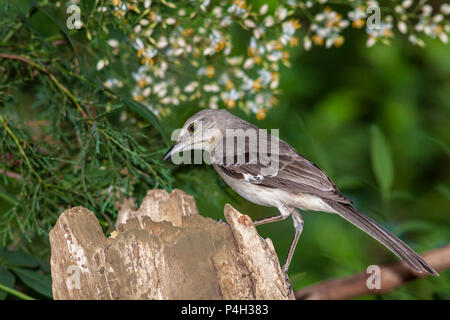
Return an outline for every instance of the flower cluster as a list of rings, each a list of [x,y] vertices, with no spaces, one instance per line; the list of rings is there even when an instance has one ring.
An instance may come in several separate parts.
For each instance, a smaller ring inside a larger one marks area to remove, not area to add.
[[[131,75],[133,82],[131,92],[134,99],[140,102],[159,115],[168,114],[173,107],[185,103],[196,103],[204,108],[237,107],[255,114],[258,119],[264,119],[268,110],[276,104],[280,79],[280,69],[284,66],[289,67],[291,55],[301,48],[298,44],[302,43],[305,50],[310,50],[312,46],[337,47],[343,45],[345,28],[366,30],[368,48],[379,41],[387,43],[395,35],[395,25],[400,33],[407,34],[411,43],[423,46],[422,36],[436,37],[447,43],[449,4],[443,4],[437,11],[423,1],[404,0],[400,5],[392,5],[391,11],[385,13],[379,6],[376,0],[356,0],[345,3],[349,10],[343,11],[342,6],[335,8],[325,0],[311,1],[280,0],[275,7],[265,4],[257,7],[244,0],[218,1],[205,0],[201,1],[190,0],[176,1],[163,0],[157,1],[139,1],[111,0],[108,6],[97,8],[101,13],[113,15],[119,29],[126,30],[128,42],[110,38],[108,43],[117,57],[111,59],[121,58],[121,52],[133,48],[135,53],[130,57],[140,65]],[[110,87],[123,86],[122,82],[116,79],[105,79],[105,85]],[[108,66],[109,61],[99,60],[98,69]]]

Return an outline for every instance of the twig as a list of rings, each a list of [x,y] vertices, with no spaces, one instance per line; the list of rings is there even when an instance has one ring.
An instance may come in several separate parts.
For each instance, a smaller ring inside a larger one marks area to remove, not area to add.
[[[8,171],[6,171],[2,169],[0,169],[0,174],[5,174],[7,177],[19,180],[22,180],[23,177],[19,174],[14,172]]]
[[[92,125],[92,120],[89,119],[89,117],[83,109],[77,100],[74,96],[65,86],[60,83],[50,71],[43,66],[25,57],[17,55],[4,53],[0,53],[0,58],[22,61],[36,68],[46,74],[57,87],[66,94],[84,118],[87,119]]]
[[[0,121],[1,123],[4,127],[6,131],[11,137],[14,141],[20,153],[24,158],[26,163],[30,170],[36,177],[40,183],[43,183],[43,181],[37,172],[35,171],[30,162],[18,139],[14,134],[7,124],[5,120],[1,114],[0,115]]]
[[[427,276],[428,274],[414,272],[403,262],[379,264],[381,273],[380,289],[369,289],[366,284],[368,277],[372,275],[363,271],[363,272],[348,277],[324,281],[306,288],[299,290],[295,293],[297,299],[319,300],[317,299],[330,300],[348,299],[375,294],[380,294],[389,292],[401,286],[406,282]],[[437,271],[445,270],[450,268],[450,244],[443,247],[427,252],[422,255],[425,261],[429,263]]]
[[[21,299],[26,300],[35,300],[35,299],[17,290],[11,288],[4,285],[0,284],[0,290],[4,291]]]

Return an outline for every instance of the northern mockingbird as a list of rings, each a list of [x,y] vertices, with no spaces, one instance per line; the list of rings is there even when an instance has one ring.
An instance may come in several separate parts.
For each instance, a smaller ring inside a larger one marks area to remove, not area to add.
[[[422,259],[416,252],[395,236],[370,218],[358,211],[319,167],[303,157],[285,142],[270,134],[222,109],[223,110],[202,110],[187,120],[180,132],[176,144],[164,155],[164,160],[189,150],[205,150],[215,169],[230,187],[247,200],[260,205],[278,208],[280,215],[253,222],[257,225],[283,220],[292,215],[295,234],[283,271],[287,272],[297,243],[303,228],[303,220],[297,209],[327,212],[337,214],[374,238],[384,245],[417,272],[425,272],[438,276],[437,272]]]

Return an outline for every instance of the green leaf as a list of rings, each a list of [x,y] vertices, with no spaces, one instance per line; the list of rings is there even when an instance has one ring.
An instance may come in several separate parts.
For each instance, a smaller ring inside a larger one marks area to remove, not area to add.
[[[119,98],[129,107],[136,112],[141,116],[148,121],[153,125],[154,125],[161,135],[166,145],[169,145],[169,142],[167,136],[158,119],[153,112],[142,104],[134,100],[118,95]]]
[[[15,279],[14,275],[5,268],[6,267],[0,266],[0,284],[1,284],[10,288],[13,288],[15,284]],[[0,291],[0,300],[2,300],[6,298],[7,294],[5,291],[1,290]]]
[[[380,129],[376,126],[371,127],[371,152],[372,168],[383,195],[385,199],[389,198],[393,182],[394,174],[394,170],[392,158],[388,143]]]
[[[62,22],[49,11],[42,7],[34,1],[30,0],[30,3],[37,8],[50,19],[54,22],[63,34],[64,37],[66,38],[73,50],[75,50],[75,47],[71,37],[68,30],[63,22]]]
[[[0,185],[0,198],[4,200],[10,204],[15,205],[16,205],[20,202],[15,198],[15,196],[6,191],[4,187]]]
[[[39,262],[35,257],[30,254],[18,251],[4,251],[2,255],[1,261],[3,265],[10,267],[21,267],[34,268],[38,266]]]
[[[51,277],[48,275],[42,275],[37,272],[26,269],[20,268],[11,268],[12,271],[29,287],[37,292],[50,298],[52,298]]]

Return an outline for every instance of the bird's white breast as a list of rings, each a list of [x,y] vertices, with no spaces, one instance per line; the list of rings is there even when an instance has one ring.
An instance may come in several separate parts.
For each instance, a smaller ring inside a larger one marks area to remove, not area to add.
[[[323,212],[336,213],[333,209],[326,204],[321,198],[310,194],[302,193],[293,193],[280,189],[263,187],[257,184],[252,183],[248,181],[235,179],[222,173],[220,170],[216,170],[219,174],[230,187],[240,195],[246,199],[256,204],[271,207],[279,207],[281,205],[298,208],[304,210],[321,211]]]

